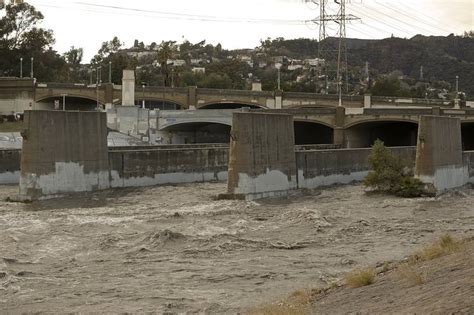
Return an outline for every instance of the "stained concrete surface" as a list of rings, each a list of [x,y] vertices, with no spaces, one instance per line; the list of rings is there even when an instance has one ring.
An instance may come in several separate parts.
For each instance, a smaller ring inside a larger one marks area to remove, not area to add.
[[[72,196],[67,198],[23,204],[3,202],[5,198],[18,190],[17,186],[0,186],[0,297],[0,313],[41,312],[121,313],[125,312],[140,313],[151,311],[159,313],[235,313],[251,306],[278,300],[294,290],[326,285],[341,277],[346,271],[369,264],[402,258],[421,246],[448,232],[457,237],[474,236],[474,191],[467,190],[435,198],[405,199],[376,195],[364,195],[362,186],[345,186],[279,199],[255,202],[214,200],[215,195],[226,190],[225,184],[208,183],[187,185],[112,190]]]

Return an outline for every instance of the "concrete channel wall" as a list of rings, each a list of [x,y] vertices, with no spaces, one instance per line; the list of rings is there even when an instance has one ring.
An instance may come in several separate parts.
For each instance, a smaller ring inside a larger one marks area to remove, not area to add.
[[[347,184],[356,181],[361,181],[368,173],[369,169],[368,162],[368,158],[371,152],[370,148],[365,149],[350,149],[328,150],[296,151],[296,160],[298,176],[298,188],[304,188],[309,189],[337,184]],[[416,152],[416,147],[398,147],[390,149],[394,154],[414,163]]]
[[[193,146],[187,148],[182,147],[170,149],[161,148],[157,149],[121,150],[116,149],[109,151],[109,157],[111,180],[111,187],[145,186],[170,183],[221,181],[227,181],[228,150],[227,146],[200,148]],[[345,184],[363,179],[368,174],[368,157],[371,149],[329,149],[327,150],[296,150],[296,160],[298,175],[298,188],[314,188],[327,186],[335,184]],[[21,150],[0,150],[0,184],[18,184],[20,176],[20,160]],[[465,151],[463,155],[464,165],[468,166],[469,172],[469,181],[474,184],[474,151]],[[389,148],[398,155],[411,161],[415,160],[415,147]]]
[[[463,164],[468,167],[469,177],[468,182],[473,183],[474,185],[474,151],[464,151],[463,154]]]
[[[128,187],[149,186],[161,184],[190,183],[195,182],[222,181],[227,180],[228,154],[228,148],[224,147],[195,148],[132,150],[115,150],[109,152],[109,159],[111,183],[111,187]]]
[[[20,170],[21,150],[17,149],[6,149],[4,150],[0,150],[0,184],[18,184],[20,177]]]

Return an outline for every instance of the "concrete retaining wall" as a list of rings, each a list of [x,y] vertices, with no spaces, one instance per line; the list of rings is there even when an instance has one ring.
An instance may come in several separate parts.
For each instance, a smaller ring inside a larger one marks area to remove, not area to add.
[[[362,181],[369,171],[368,158],[371,152],[370,148],[365,149],[352,149],[330,150],[304,151],[296,151],[296,159],[298,175],[298,188],[305,188],[309,189],[336,184],[347,184],[354,181]],[[416,147],[398,147],[390,149],[394,154],[414,163],[416,151]]]
[[[228,193],[229,197],[244,198],[248,200],[286,194],[297,187],[296,168],[294,146],[293,116],[284,114],[243,113],[235,112],[233,116],[230,151],[229,168]]]
[[[20,177],[20,168],[21,150],[17,149],[11,149],[7,150],[0,150],[0,184],[18,184]]]
[[[35,199],[45,196],[64,193],[90,191],[105,189],[109,188],[109,171],[107,149],[107,129],[105,113],[95,112],[41,111],[25,111],[23,142],[21,158],[20,198]]]
[[[222,181],[227,180],[228,148],[210,147],[205,148],[141,150],[130,151],[130,150],[119,151],[115,150],[109,152],[109,159],[111,183],[111,187],[125,187],[148,186],[163,184],[217,181]]]
[[[463,153],[463,165],[467,166],[468,170],[468,182],[473,183],[474,183],[474,151],[466,151],[464,152]]]
[[[468,166],[464,164],[462,150],[461,127],[460,119],[447,117],[433,116],[421,116],[419,124],[418,139],[415,174],[421,181],[434,187],[436,191],[441,192],[444,190],[460,187],[466,184],[469,178],[469,171]]]

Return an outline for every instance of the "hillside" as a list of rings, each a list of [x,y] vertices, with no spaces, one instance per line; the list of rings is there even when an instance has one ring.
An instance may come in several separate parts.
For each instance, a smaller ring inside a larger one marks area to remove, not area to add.
[[[474,86],[472,82],[474,75],[474,38],[470,36],[457,36],[451,35],[447,37],[418,35],[410,39],[392,38],[378,40],[348,39],[348,63],[351,68],[364,68],[365,62],[369,62],[371,70],[374,74],[387,74],[399,70],[405,75],[415,79],[420,77],[420,69],[423,65],[424,78],[427,81],[444,81],[450,83],[453,89],[456,76],[459,75],[459,88],[472,97],[474,93]],[[272,55],[285,55],[291,58],[313,58],[317,55],[318,47],[317,40],[299,39],[292,40],[276,39],[276,40],[263,42]],[[337,38],[328,38],[325,46],[335,50],[337,46]],[[334,59],[337,54],[333,54]]]

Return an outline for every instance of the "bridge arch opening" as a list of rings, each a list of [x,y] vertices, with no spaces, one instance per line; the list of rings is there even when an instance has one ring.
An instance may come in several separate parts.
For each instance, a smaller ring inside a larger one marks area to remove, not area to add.
[[[146,109],[155,110],[157,109],[162,110],[180,110],[183,108],[180,104],[173,102],[165,100],[153,99],[138,99],[135,101],[135,105],[138,106],[142,107],[144,103]]]
[[[263,106],[252,104],[235,103],[231,102],[223,102],[221,103],[213,103],[204,105],[199,107],[198,109],[238,109],[243,108],[260,109],[264,108]]]
[[[386,146],[394,147],[401,146],[416,146],[417,142],[418,124],[414,122],[404,121],[371,121],[357,124],[346,129],[345,132],[345,144],[347,148],[364,148],[371,147],[376,140],[379,139],[383,141]]]
[[[473,151],[474,149],[474,122],[467,122],[461,124],[462,144],[463,150],[468,151]]]
[[[165,144],[188,144],[211,143],[230,143],[230,136],[231,126],[224,124],[208,122],[194,122],[192,123],[183,123],[170,126],[158,132],[158,137],[160,137],[161,142]]]
[[[333,128],[327,126],[319,123],[306,121],[299,121],[295,120],[294,123],[295,145],[299,145],[322,144],[333,144],[334,134]]]
[[[92,99],[83,97],[73,96],[65,96],[65,110],[82,111],[92,111],[96,110],[97,106],[97,100]],[[52,97],[45,98],[37,101],[35,105],[35,109],[54,110],[54,109],[63,110],[63,96],[54,96]],[[99,100],[99,105],[103,105],[102,104]]]

